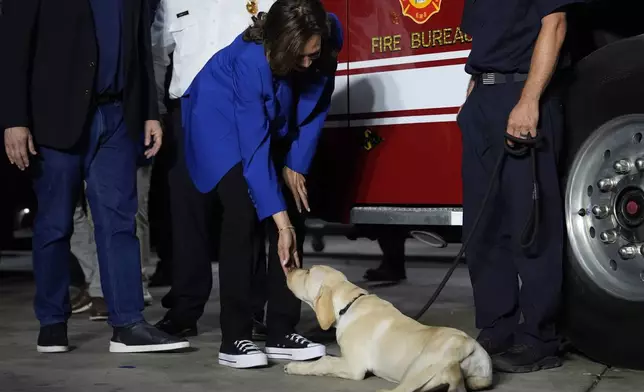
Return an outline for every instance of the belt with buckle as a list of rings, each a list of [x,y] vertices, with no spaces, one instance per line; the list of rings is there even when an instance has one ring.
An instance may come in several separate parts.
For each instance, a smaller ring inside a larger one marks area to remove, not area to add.
[[[529,74],[521,73],[506,74],[496,73],[481,73],[478,78],[483,85],[492,85],[505,83],[512,82],[522,82],[527,80]]]

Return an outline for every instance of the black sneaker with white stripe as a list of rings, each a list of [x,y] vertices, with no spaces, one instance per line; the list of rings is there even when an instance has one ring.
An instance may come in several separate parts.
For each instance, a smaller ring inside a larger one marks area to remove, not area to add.
[[[219,354],[219,364],[222,365],[235,368],[250,368],[264,366],[268,365],[267,357],[265,353],[261,351],[259,347],[253,342],[249,340],[237,340],[232,343],[222,342]]]
[[[123,327],[115,327],[112,338],[110,342],[109,351],[113,353],[141,353],[167,351],[166,352],[186,349],[190,347],[190,343],[186,339],[172,336],[153,326],[144,321],[140,321],[131,325]]]
[[[61,353],[69,351],[69,348],[67,334],[67,327],[66,323],[58,323],[53,325],[41,326],[38,338],[37,347],[37,351],[41,353]]]
[[[265,351],[269,359],[280,359],[296,361],[302,361],[321,357],[326,354],[326,349],[324,345],[313,342],[296,333],[292,333],[281,337],[269,337],[266,346]]]

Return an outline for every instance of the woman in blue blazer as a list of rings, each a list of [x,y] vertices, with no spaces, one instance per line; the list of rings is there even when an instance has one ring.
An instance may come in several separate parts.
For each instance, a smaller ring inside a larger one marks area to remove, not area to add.
[[[305,180],[329,107],[334,85],[337,57],[343,42],[341,24],[335,15],[326,12],[319,0],[277,0],[266,14],[260,14],[249,27],[228,46],[213,56],[196,77],[182,99],[182,119],[185,132],[185,151],[187,167],[195,185],[202,193],[211,193],[219,199],[222,209],[222,222],[219,263],[222,341],[218,363],[231,367],[244,368],[266,365],[268,359],[307,360],[325,355],[325,347],[294,333],[299,320],[301,303],[287,288],[283,269],[298,265],[304,236],[301,209],[308,208]],[[252,268],[262,245],[259,223],[265,221],[269,231],[267,337],[265,354],[252,341],[252,314],[251,291]]]

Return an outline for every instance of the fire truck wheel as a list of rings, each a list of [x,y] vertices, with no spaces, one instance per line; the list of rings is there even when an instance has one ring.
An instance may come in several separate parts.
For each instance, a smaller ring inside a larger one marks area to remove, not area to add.
[[[644,223],[644,60],[644,35],[617,42],[596,51],[581,61],[576,67],[565,102],[566,122],[566,143],[564,159],[567,170],[564,177],[566,228],[568,244],[564,272],[563,305],[561,321],[563,331],[574,347],[596,361],[615,366],[644,370]]]

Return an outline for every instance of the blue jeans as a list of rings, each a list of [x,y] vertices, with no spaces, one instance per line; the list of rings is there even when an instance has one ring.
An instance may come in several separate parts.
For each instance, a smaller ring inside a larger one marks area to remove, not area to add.
[[[88,133],[76,148],[64,151],[41,147],[35,167],[34,189],[38,200],[38,211],[34,222],[33,253],[34,272],[36,281],[35,312],[42,326],[65,322],[70,316],[69,290],[69,275],[70,240],[73,230],[73,217],[83,181],[87,183],[86,193],[93,217],[102,288],[109,312],[109,323],[113,326],[124,326],[143,320],[142,311],[144,307],[142,290],[139,245],[135,232],[137,207],[136,166],[139,149],[128,133],[124,122],[122,106],[118,103],[101,105],[95,113]]]

